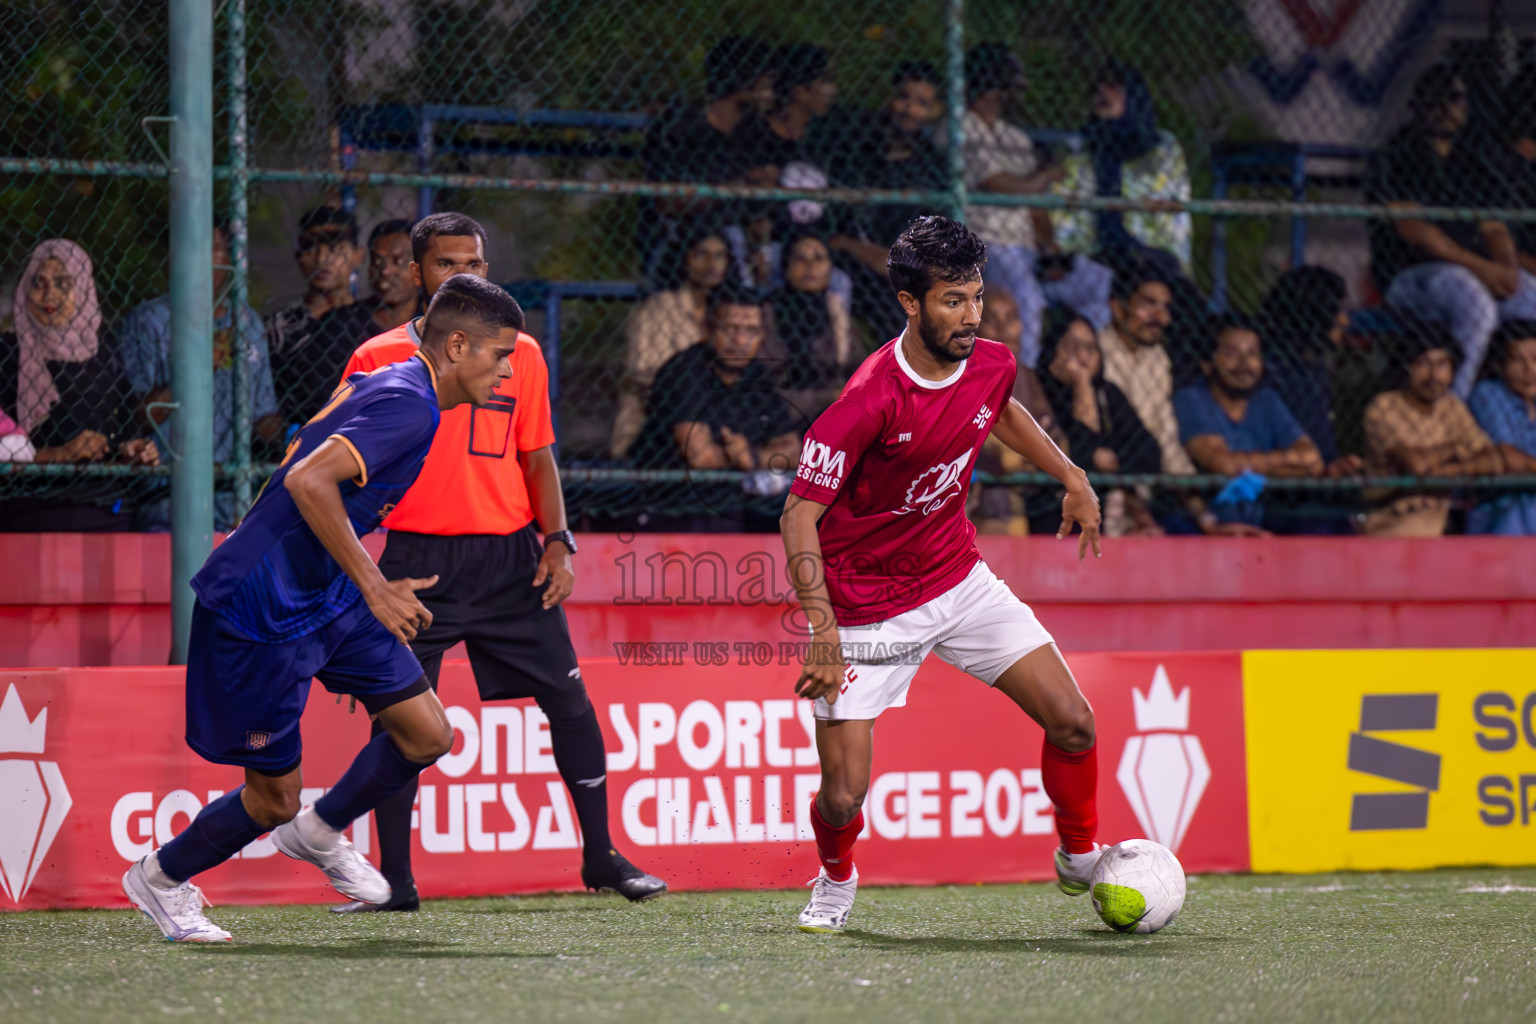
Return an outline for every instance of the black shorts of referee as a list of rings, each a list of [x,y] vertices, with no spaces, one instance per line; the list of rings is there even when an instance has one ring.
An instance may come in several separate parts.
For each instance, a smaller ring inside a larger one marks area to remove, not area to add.
[[[534,522],[509,535],[438,535],[390,531],[379,565],[385,579],[440,577],[435,585],[416,594],[433,616],[432,624],[410,644],[435,689],[444,653],[459,642],[464,642],[482,701],[533,697],[550,719],[580,715],[590,703],[580,673],[563,607],[543,608],[542,597],[550,582],[532,586],[544,548]]]

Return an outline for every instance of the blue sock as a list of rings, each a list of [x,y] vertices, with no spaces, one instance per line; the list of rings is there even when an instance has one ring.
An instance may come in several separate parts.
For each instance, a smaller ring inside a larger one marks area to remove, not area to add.
[[[211,802],[198,814],[187,828],[158,850],[158,860],[162,872],[175,881],[182,882],[225,861],[269,830],[252,818],[244,807],[241,798],[242,786]]]
[[[373,738],[359,753],[341,780],[313,805],[317,814],[328,826],[340,831],[411,781],[429,765],[412,762],[405,758],[387,733],[381,733]]]

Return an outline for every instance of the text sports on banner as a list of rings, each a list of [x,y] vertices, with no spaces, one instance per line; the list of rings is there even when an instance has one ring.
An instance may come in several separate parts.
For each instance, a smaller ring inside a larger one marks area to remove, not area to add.
[[[608,741],[614,838],[666,873],[677,889],[798,887],[811,858],[808,807],[819,780],[809,704],[792,698],[781,666],[640,665],[590,658],[582,669]],[[118,880],[126,864],[175,836],[205,804],[239,784],[239,771],[202,762],[183,746],[180,669],[136,668],[0,672],[0,686],[9,688],[0,717],[0,803],[37,828],[0,850],[4,909],[122,905]],[[881,761],[867,800],[867,842],[880,847],[867,878],[874,884],[1005,882],[1042,878],[1055,843],[1051,806],[1041,785],[1036,728],[1017,716],[992,714],[1004,698],[935,659],[921,669],[908,704],[880,721]],[[1248,862],[1241,691],[1237,654],[1079,654],[1069,660],[1096,712],[1106,771],[1099,786],[1103,837],[1110,841],[1146,835],[1174,849],[1191,872],[1245,870]],[[480,703],[466,661],[444,665],[440,690],[456,735],[453,750],[423,776],[414,828],[418,885],[426,896],[463,896],[578,888],[572,853],[581,837],[551,753],[548,723],[531,703]],[[266,836],[201,881],[212,900],[225,903],[319,902],[330,895],[301,865],[279,856]],[[305,718],[306,804],[318,798],[346,767],[344,755],[368,724],[316,689]],[[353,841],[365,852],[373,844],[367,817],[354,825]]]

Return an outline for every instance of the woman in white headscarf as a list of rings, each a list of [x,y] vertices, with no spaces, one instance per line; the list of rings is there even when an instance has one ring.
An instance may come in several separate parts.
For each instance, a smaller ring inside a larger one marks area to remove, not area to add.
[[[128,388],[110,347],[102,338],[102,318],[89,254],[72,240],[51,239],[32,250],[15,292],[12,330],[0,335],[0,408],[6,409],[30,441],[37,463],[86,463],[115,459],[142,465],[158,465],[160,455],[153,441],[137,435]],[[97,484],[72,486],[67,504],[16,499],[7,502],[1,520],[6,529],[94,530],[127,527],[118,501],[106,502],[107,490]]]

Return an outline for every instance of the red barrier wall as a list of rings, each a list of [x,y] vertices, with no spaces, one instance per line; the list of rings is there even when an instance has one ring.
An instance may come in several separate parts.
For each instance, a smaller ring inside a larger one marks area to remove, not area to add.
[[[983,537],[980,543],[989,563],[1035,610],[1067,651],[1269,648],[1482,647],[1524,646],[1536,632],[1536,543],[1526,539],[1456,538],[1421,540],[1334,538],[1217,539],[1169,538],[1108,542],[1103,559],[1078,566],[1073,545],[1044,538]],[[567,606],[578,651],[583,658],[622,656],[615,644],[662,643],[703,638],[776,644],[799,633],[784,626],[782,549],[773,535],[639,535],[583,535],[576,591]],[[169,646],[169,538],[164,535],[56,535],[0,535],[0,666],[159,664],[165,661]],[[365,540],[375,553],[383,548],[381,534]]]
[[[614,842],[638,863],[666,877],[674,889],[795,887],[816,872],[807,811],[819,781],[809,703],[793,699],[785,668],[736,662],[726,665],[624,666],[614,659],[590,659],[582,670],[607,739],[610,817]],[[183,670],[170,667],[0,671],[0,909],[127,905],[118,881],[128,865],[184,828],[202,805],[240,783],[240,770],[203,762],[183,744]],[[1040,730],[1001,696],[936,659],[928,659],[911,688],[909,705],[882,716],[859,865],[863,881],[878,885],[992,882],[1048,878],[1056,839],[1049,800],[1040,786]],[[1074,655],[1069,662],[1097,712],[1102,840],[1149,836],[1175,849],[1189,872],[1247,870],[1249,850],[1240,656],[1235,653]],[[549,752],[547,724],[535,706],[478,703],[466,661],[449,661],[440,690],[457,735],[454,750],[423,775],[414,860],[419,885],[426,896],[460,896],[578,888],[579,854],[575,818]],[[314,869],[282,857],[265,837],[198,880],[215,903],[321,902],[339,899]],[[303,725],[307,804],[334,782],[369,735],[367,724],[315,686]],[[354,839],[363,850],[371,846],[366,816]]]

